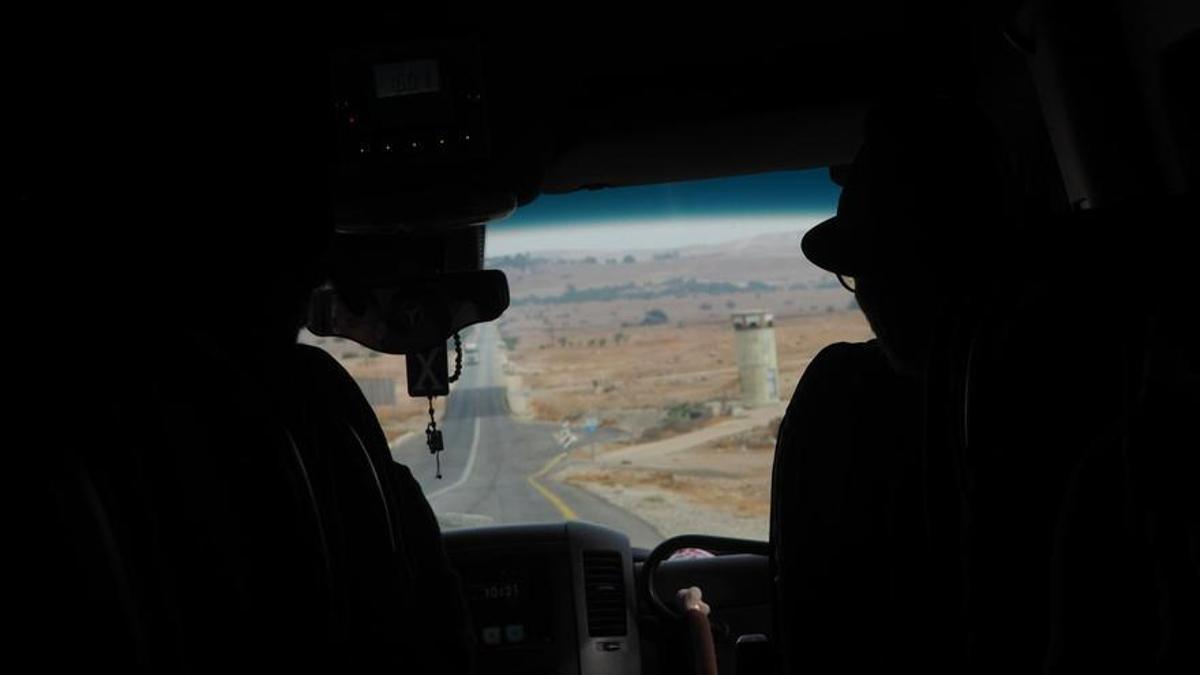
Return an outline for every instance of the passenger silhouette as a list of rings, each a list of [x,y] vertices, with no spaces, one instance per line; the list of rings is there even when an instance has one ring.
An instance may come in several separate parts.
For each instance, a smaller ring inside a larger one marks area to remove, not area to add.
[[[802,240],[803,252],[815,264],[836,274],[853,293],[877,338],[862,344],[830,344],[813,359],[797,387],[780,430],[774,467],[772,528],[782,653],[787,671],[858,672],[869,668],[907,666],[948,672],[962,667],[966,642],[959,615],[962,571],[957,561],[959,531],[954,463],[940,416],[941,366],[962,323],[992,298],[992,271],[1000,255],[996,240],[1008,218],[1004,162],[1000,150],[978,110],[949,100],[891,102],[875,109],[866,120],[865,141],[846,177],[836,216],[813,227]]]
[[[27,219],[57,255],[46,294],[61,316],[42,322],[62,371],[87,384],[80,414],[45,422],[48,462],[47,508],[45,573],[33,583],[49,616],[33,620],[53,644],[36,652],[55,671],[85,663],[120,671],[206,672],[219,669],[309,672],[403,667],[404,672],[465,672],[470,669],[471,635],[458,582],[446,559],[434,515],[409,470],[391,461],[383,432],[349,375],[330,359],[304,358],[296,343],[311,289],[324,278],[323,257],[334,224],[328,190],[327,49],[282,26],[280,17],[239,16],[237,37],[199,16],[189,26],[203,41],[123,42],[121,50],[96,50],[96,70],[106,72],[92,97],[123,101],[88,116],[94,132],[68,176],[39,183]],[[388,525],[374,530],[345,516],[361,511]],[[389,557],[359,563],[386,546]],[[73,649],[62,649],[62,635],[72,635]]]
[[[894,104],[877,109],[866,122],[866,143],[855,158],[839,202],[837,215],[813,227],[802,240],[803,252],[813,263],[840,276],[849,285],[892,367],[900,374],[920,377],[927,369],[939,328],[993,298],[991,287],[1005,223],[1011,221],[1005,166],[998,144],[978,112],[947,100],[921,106]]]

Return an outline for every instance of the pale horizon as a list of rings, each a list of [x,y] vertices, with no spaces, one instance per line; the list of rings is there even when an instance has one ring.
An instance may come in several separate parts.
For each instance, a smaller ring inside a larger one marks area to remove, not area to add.
[[[793,213],[778,215],[660,218],[623,221],[607,223],[554,224],[488,228],[484,255],[491,257],[552,251],[590,253],[618,253],[642,251],[658,251],[690,246],[721,244],[773,233],[793,233],[798,236],[832,214]]]

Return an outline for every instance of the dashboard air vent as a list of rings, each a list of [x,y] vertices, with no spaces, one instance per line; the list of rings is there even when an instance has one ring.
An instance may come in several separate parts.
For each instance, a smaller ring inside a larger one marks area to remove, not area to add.
[[[623,562],[620,553],[613,551],[584,551],[582,555],[588,630],[590,637],[608,637],[623,636],[627,635],[626,616],[626,603]]]

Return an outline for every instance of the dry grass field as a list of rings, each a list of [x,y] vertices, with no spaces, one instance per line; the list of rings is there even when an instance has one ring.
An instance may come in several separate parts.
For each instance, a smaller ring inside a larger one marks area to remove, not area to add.
[[[613,417],[617,411],[635,409],[665,410],[675,405],[737,400],[738,377],[733,344],[734,333],[728,320],[688,324],[564,330],[531,327],[510,334],[518,340],[509,357],[514,373],[521,376],[535,416],[548,421],[571,420],[584,416]],[[870,333],[863,316],[855,310],[778,318],[775,327],[782,396],[787,397],[815,352],[831,342],[866,339]],[[507,337],[513,326],[508,324],[504,330]]]
[[[606,444],[595,453],[578,449],[556,478],[588,490],[643,518],[666,536],[697,532],[763,539],[767,537],[773,452],[779,422],[788,396],[815,353],[830,342],[866,340],[871,334],[865,320],[857,310],[784,317],[775,326],[783,401],[773,408],[768,422],[751,427],[725,415],[663,430],[670,407],[722,402],[723,413],[739,398],[732,328],[727,321],[690,324],[628,327],[617,345],[606,330],[555,331],[565,341],[551,343],[546,332],[521,333],[510,359],[511,368],[520,375],[534,416],[552,421],[593,416],[628,433],[624,442]],[[667,452],[652,451],[647,441],[669,437],[677,449]],[[731,432],[714,439],[706,438],[723,427]]]

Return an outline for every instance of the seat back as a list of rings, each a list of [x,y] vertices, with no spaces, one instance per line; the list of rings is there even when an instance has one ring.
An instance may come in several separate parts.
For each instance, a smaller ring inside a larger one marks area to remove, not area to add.
[[[406,468],[394,462],[378,419],[353,378],[326,351],[300,344],[293,351],[288,385],[291,428],[297,429],[302,453],[320,476],[316,489],[329,529],[339,533],[333,545],[335,564],[340,570],[350,633],[350,654],[356,666],[412,667],[427,663],[432,672],[468,672],[471,664],[471,632],[458,580],[445,556],[437,523],[418,485]]]
[[[1107,305],[1122,308],[1108,357],[1118,370],[1111,373],[1105,389],[1119,402],[1082,446],[1058,513],[1050,572],[1050,641],[1046,662],[1048,672],[1073,672],[1101,668],[1135,672],[1188,672],[1200,668],[1200,647],[1193,636],[1200,634],[1200,531],[1194,485],[1197,468],[1193,428],[1195,411],[1200,409],[1200,376],[1195,351],[1200,335],[1190,311],[1198,285],[1190,270],[1186,228],[1197,222],[1194,201],[1162,200],[1079,216],[1082,225],[1110,248],[1091,258],[1104,262],[1122,259],[1129,267],[1131,282],[1106,296]]]
[[[1174,443],[1150,430],[1171,428],[1187,389],[1174,374],[1163,380],[1174,393],[1152,402],[1145,385],[1148,360],[1155,350],[1150,339],[1162,277],[1155,268],[1141,269],[1143,249],[1129,227],[1154,212],[1147,208],[1118,213],[1089,212],[1038,224],[1039,239],[1018,262],[1021,268],[1054,272],[1030,276],[1012,305],[980,322],[972,335],[969,359],[959,373],[965,383],[957,405],[964,423],[961,484],[966,508],[963,545],[972,669],[979,672],[1009,672],[1039,669],[1078,671],[1099,667],[1138,672],[1152,667],[1161,633],[1154,567],[1165,553],[1152,551],[1145,528],[1151,510],[1173,522],[1180,542],[1187,541],[1178,506],[1149,509],[1164,494],[1185,494],[1163,478],[1186,471],[1143,471],[1151,457],[1166,458],[1170,466],[1184,466]],[[1128,271],[1124,283],[1113,283],[1112,270],[1120,264]],[[1159,335],[1179,336],[1178,324]],[[1166,318],[1177,314],[1177,308],[1166,308]]]
[[[115,601],[104,589],[119,589],[122,611],[137,630],[136,650],[104,650],[114,666],[133,669],[189,671],[285,667],[303,672],[330,666],[335,651],[331,607],[336,597],[326,539],[309,473],[293,436],[259,388],[219,351],[183,336],[171,350],[148,348],[130,363],[116,358],[84,373],[106,392],[99,405],[67,428],[87,428],[87,436],[53,439],[52,448],[75,473],[57,479],[61,503],[82,505],[59,514],[75,525],[73,541],[102,540],[106,563],[94,555],[67,562],[87,583],[61,611],[89,615]],[[91,653],[66,651],[56,656],[95,667]]]
[[[885,665],[928,663],[923,645],[930,638],[922,615],[929,602],[923,597],[926,549],[920,496],[922,392],[919,383],[894,375],[874,343],[834,344],[821,351],[807,369],[792,398],[779,432],[773,469],[771,531],[776,599],[776,636],[786,672],[855,671]]]

